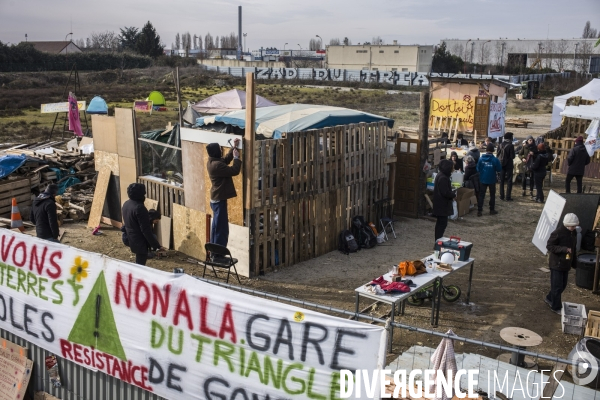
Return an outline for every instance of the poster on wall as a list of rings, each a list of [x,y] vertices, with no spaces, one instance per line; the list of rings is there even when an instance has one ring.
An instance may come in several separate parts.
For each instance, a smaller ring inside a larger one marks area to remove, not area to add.
[[[556,228],[558,225],[561,215],[566,203],[566,199],[551,189],[539,219],[532,241],[532,242],[545,256],[547,253],[547,242],[551,234]]]
[[[504,136],[505,130],[506,101],[496,102],[490,101],[489,119],[488,132],[488,136],[492,138],[499,138]]]
[[[433,123],[433,118],[437,117],[458,118],[460,119],[460,130],[473,130],[474,116],[474,101],[470,95],[463,95],[462,100],[436,98],[432,98],[431,102],[430,111],[431,118],[430,125]]]
[[[344,369],[382,369],[385,365],[386,332],[384,328],[328,315],[248,295],[202,282],[188,275],[176,275],[118,260],[0,228],[0,328],[13,333],[61,357],[93,370],[102,372],[169,399],[244,398],[300,399],[339,398],[339,370]]]

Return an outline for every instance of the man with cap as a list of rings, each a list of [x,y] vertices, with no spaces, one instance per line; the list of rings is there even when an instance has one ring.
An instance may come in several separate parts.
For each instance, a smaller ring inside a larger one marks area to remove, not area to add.
[[[146,190],[145,185],[138,183],[132,183],[127,188],[127,194],[129,198],[124,204],[122,208],[122,212],[123,222],[125,226],[125,233],[129,242],[129,246],[136,257],[135,262],[140,265],[145,265],[148,258],[149,249],[156,249],[165,250],[158,241],[152,230],[152,225],[148,210],[144,205]]]
[[[443,236],[448,223],[448,217],[453,214],[453,199],[457,196],[452,189],[450,178],[453,168],[453,162],[445,159],[440,161],[438,168],[439,168],[439,172],[436,176],[434,184],[433,199],[433,214],[436,218],[435,233],[435,241]]]
[[[493,144],[487,144],[486,153],[481,156],[477,164],[477,170],[481,176],[479,177],[480,183],[480,191],[478,205],[478,211],[477,215],[478,217],[482,216],[483,203],[484,201],[486,192],[489,187],[490,195],[489,207],[490,209],[490,215],[494,215],[498,213],[495,209],[495,204],[496,182],[497,181],[496,174],[497,173],[502,171],[502,166],[499,160],[493,154],[495,148]]]
[[[577,182],[577,193],[582,193],[582,181],[586,165],[590,164],[590,157],[584,144],[584,140],[582,136],[578,136],[575,141],[575,145],[570,152],[567,159],[568,169],[565,184],[566,193],[570,193],[570,188],[573,177],[575,177]]]
[[[513,200],[511,196],[512,190],[514,165],[515,151],[513,143],[513,132],[506,132],[503,141],[498,147],[497,156],[501,163],[502,167],[500,178],[500,200],[512,201]],[[506,197],[504,189],[506,181]]]
[[[577,268],[577,258],[576,254],[577,240],[577,233],[576,228],[579,224],[578,217],[572,213],[567,213],[563,220],[563,225],[557,228],[550,236],[547,243],[547,249],[549,253],[549,268],[551,271],[551,287],[549,292],[545,298],[545,301],[554,313],[561,314],[562,302],[561,296],[567,286],[569,270],[572,268]]]
[[[228,227],[228,217],[227,200],[237,196],[232,177],[237,176],[241,171],[242,162],[237,147],[239,143],[240,139],[235,139],[234,144],[225,157],[222,157],[221,146],[217,143],[212,143],[207,146],[207,151],[209,158],[207,164],[207,171],[212,184],[210,192],[210,205],[213,212],[213,217],[211,229],[211,242],[226,247],[228,243],[229,228]],[[213,255],[213,259],[218,259],[221,255]],[[229,165],[233,160],[233,165]]]
[[[36,234],[38,238],[58,243],[59,231],[57,215],[57,209],[55,201],[55,197],[58,192],[58,186],[55,184],[50,184],[33,202],[30,214],[30,221],[36,225]]]

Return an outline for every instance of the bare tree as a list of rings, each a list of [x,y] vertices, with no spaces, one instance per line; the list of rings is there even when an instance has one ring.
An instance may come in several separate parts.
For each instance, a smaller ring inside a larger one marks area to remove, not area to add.
[[[373,37],[371,42],[373,46],[374,45],[384,45],[384,40],[379,36],[375,36],[377,37]]]
[[[581,41],[584,42],[580,44],[576,58],[577,70],[582,73],[589,73],[590,59],[593,54],[594,56],[594,44],[590,41]]]
[[[214,48],[215,47],[212,35],[210,33],[206,33],[208,34],[205,37],[205,48],[206,50],[210,50]]]
[[[598,32],[597,29],[592,28],[591,25],[590,21],[587,21],[584,27],[584,29],[582,34],[582,38],[595,38],[598,36]]]
[[[185,51],[185,57],[188,57],[190,52],[191,46],[191,36],[189,32],[187,32],[182,35],[182,44],[183,48]]]
[[[313,38],[314,39],[310,39],[308,49],[312,51],[316,51],[320,49],[320,40]]]
[[[345,37],[343,41],[344,45],[348,46],[351,45],[352,45],[352,44],[351,40],[347,37]]]
[[[215,37],[214,46],[216,48],[222,48],[219,36],[217,36]]]
[[[546,40],[545,42],[544,40],[542,47],[542,51],[544,59],[544,67],[550,69],[552,68],[552,62],[556,49],[555,41],[551,40]]]
[[[90,35],[91,45],[90,47],[95,49],[112,50],[118,49],[119,45],[119,39],[115,32],[109,31],[104,32],[99,32],[101,33],[94,32]]]
[[[201,36],[198,36],[198,46],[196,48],[200,50],[200,52],[202,52],[203,46],[203,41]]]
[[[86,48],[90,48],[91,46],[91,40],[90,38],[86,38]]]
[[[493,59],[495,59],[495,64],[498,65],[502,65],[502,42],[500,41],[495,41],[495,43],[493,47]]]
[[[84,48],[85,46],[85,40],[82,38],[74,40],[74,44],[76,45],[80,48]]]
[[[175,37],[175,49],[180,49],[181,47],[181,40],[180,35],[178,32]]]
[[[341,42],[339,38],[331,38],[329,44],[331,46],[337,46],[341,45]]]
[[[566,67],[566,61],[568,57],[568,42],[564,39],[555,42],[553,53],[553,60],[556,71],[562,72]]]

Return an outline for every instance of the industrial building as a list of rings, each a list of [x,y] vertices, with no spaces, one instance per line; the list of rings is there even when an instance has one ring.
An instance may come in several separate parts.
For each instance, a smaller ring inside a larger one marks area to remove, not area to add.
[[[460,57],[467,62],[485,65],[497,65],[517,67],[544,68],[551,68],[560,72],[567,70],[574,70],[585,73],[600,73],[600,47],[594,47],[596,39],[488,39],[478,39],[443,39],[449,52]]]
[[[362,70],[382,71],[415,72],[429,72],[431,68],[434,49],[433,45],[400,45],[395,42],[391,45],[345,45],[327,46],[327,67],[333,69]]]

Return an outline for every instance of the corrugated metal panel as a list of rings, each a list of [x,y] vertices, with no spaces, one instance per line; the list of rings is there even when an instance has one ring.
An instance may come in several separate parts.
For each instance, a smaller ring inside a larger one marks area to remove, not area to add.
[[[242,77],[243,75],[243,68],[241,67],[230,67],[230,69],[229,74],[233,76]]]
[[[64,359],[59,358],[60,377],[63,386],[59,388],[53,387],[44,364],[45,357],[51,354],[47,351],[7,331],[0,329],[0,337],[28,349],[28,357],[34,362],[33,373],[28,390],[33,398],[33,391],[45,391],[63,400],[167,400],[159,396],[100,372],[95,372]]]

